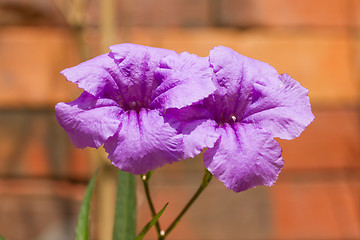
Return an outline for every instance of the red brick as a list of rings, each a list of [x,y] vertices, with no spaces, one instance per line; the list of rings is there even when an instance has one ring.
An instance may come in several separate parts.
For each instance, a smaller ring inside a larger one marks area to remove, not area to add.
[[[353,56],[356,51],[351,47],[356,46],[356,39],[341,31],[308,31],[304,32],[282,31],[273,31],[269,32],[255,31],[242,32],[231,29],[186,29],[133,29],[129,32],[132,42],[173,49],[180,51],[189,51],[206,57],[209,50],[218,45],[228,46],[245,55],[265,61],[277,68],[279,72],[287,72],[310,90],[310,96],[313,103],[329,105],[353,104],[357,99],[359,95],[355,60]],[[0,32],[2,47],[0,54],[0,73],[2,77],[0,92],[0,106],[48,106],[54,104],[58,101],[70,101],[80,92],[75,85],[68,82],[59,73],[63,68],[75,65],[81,62],[76,59],[75,49],[71,50],[71,38],[60,29],[47,29],[39,30],[31,29],[4,29]],[[17,70],[21,65],[22,71]],[[69,51],[62,51],[68,47]]]
[[[21,170],[21,175],[30,176],[45,177],[43,176],[49,177],[52,173],[51,165],[46,153],[46,148],[44,148],[43,144],[44,143],[39,140],[41,139],[32,139],[27,147],[25,152],[24,153],[24,160],[19,167]]]
[[[22,0],[2,0],[0,6],[0,24],[3,25],[56,25],[65,23],[65,19],[58,10],[54,2],[50,1],[44,1]]]
[[[64,181],[38,180],[28,178],[26,179],[0,179],[0,196],[20,196],[24,197],[29,196],[56,196],[64,198],[72,199],[78,202],[82,200],[85,190],[86,186],[83,184],[74,184]]]
[[[299,138],[290,141],[282,140],[280,142],[283,149],[283,156],[285,160],[285,164],[284,171],[295,169],[299,170],[320,169],[360,169],[360,130],[358,122],[360,114],[357,110],[314,110],[315,121],[305,130]]]
[[[353,58],[355,50],[353,46],[356,42],[355,38],[351,37],[344,31],[262,31],[258,30],[243,32],[232,29],[202,29],[198,30],[192,29],[188,30],[180,29],[167,29],[163,34],[162,47],[173,49],[180,51],[189,51],[204,56],[208,56],[208,51],[215,46],[222,45],[230,47],[242,54],[251,57],[264,61],[275,67],[281,73],[287,72],[304,86],[310,90],[310,94],[311,102],[320,105],[331,106],[356,103],[359,96],[359,85],[356,74],[357,69]]]
[[[308,26],[313,27],[336,26],[336,27],[349,25],[350,18],[349,17],[350,1],[344,0],[274,0],[270,1],[266,0],[221,0],[221,12],[220,19],[223,24],[233,26],[253,26],[289,27]]]
[[[358,28],[360,27],[360,14],[359,16],[360,8],[360,0],[350,0],[351,4],[351,14],[350,12],[352,26]]]
[[[269,206],[270,198],[266,188],[253,189],[243,193],[238,194],[229,190],[220,182],[214,177],[210,184],[186,214],[174,230],[169,236],[169,238],[178,240],[185,239],[206,239],[210,240],[225,239],[233,239],[235,235],[246,239],[271,239],[271,227],[272,223],[271,206]],[[202,160],[198,158],[183,161],[171,165],[167,165],[155,172],[150,180],[151,191],[156,209],[159,210],[169,201],[169,205],[160,220],[161,228],[166,228],[183,208],[187,202],[195,192],[200,183],[204,168]],[[150,219],[150,215],[147,204],[142,185],[138,185],[138,210],[139,230]],[[153,228],[148,239],[156,239]]]
[[[62,69],[75,65],[79,63],[78,56],[74,43],[69,32],[63,30],[48,28],[0,28],[0,106],[8,108],[12,106],[18,107],[25,106],[52,106],[59,100],[67,101],[80,93],[76,86],[66,81],[64,77],[59,74]]]
[[[359,195],[360,187],[359,179],[353,181],[339,180],[341,181],[291,182],[278,181],[270,191],[273,197],[274,215],[274,235],[275,239],[320,239],[360,239],[360,222],[359,207],[355,193]],[[349,187],[354,185],[352,184],[356,184],[355,188]]]
[[[29,239],[50,239],[54,238],[67,239],[73,238],[75,231],[76,221],[81,201],[85,190],[85,186],[81,184],[72,184],[65,182],[58,182],[43,180],[36,180],[26,179],[20,180],[0,179],[0,234],[8,239],[18,240]]]
[[[54,176],[81,180],[88,179],[92,173],[94,165],[87,154],[86,150],[77,149],[71,144],[69,139],[65,132],[56,121],[53,111],[45,112],[32,112],[11,111],[7,112],[0,112],[0,143],[5,143],[0,145],[0,175],[10,176],[13,177],[18,176],[27,177],[31,176],[36,177],[49,177]]]
[[[90,178],[95,170],[94,171],[94,166],[95,164],[91,160],[91,156],[92,152],[87,149],[79,149],[74,147],[70,147],[70,153],[69,160],[65,162],[67,162],[66,170],[66,174],[69,178],[74,179],[82,180],[86,179],[90,179]]]
[[[239,193],[235,193],[229,190],[214,177],[209,186],[191,208],[175,229],[169,236],[172,239],[231,239],[236,236],[248,239],[317,239],[321,240],[338,239],[358,239],[360,232],[359,224],[360,220],[359,209],[360,183],[357,175],[342,174],[342,169],[336,169],[337,175],[330,172],[324,174],[320,172],[299,171],[296,175],[282,174],[272,188],[260,187]],[[202,166],[201,159],[195,159],[169,165],[155,172],[150,181],[151,191],[156,209],[160,209],[168,201],[169,205],[160,220],[161,226],[166,228],[195,191],[200,181],[202,173]],[[141,184],[138,188],[138,219],[140,228],[151,218]],[[156,239],[153,228],[148,239]]]
[[[351,65],[354,70],[356,78],[358,81],[358,91],[360,96],[360,70],[359,65],[360,67],[360,32],[356,33],[358,34],[354,34],[356,39],[355,43],[352,45],[352,49],[353,53],[354,53],[352,57],[352,61]],[[360,8],[360,3],[359,5],[359,10]],[[360,99],[360,97],[359,96],[359,101]],[[358,22],[360,23],[360,21]],[[360,24],[358,25],[360,26]]]
[[[138,26],[152,26],[156,27],[169,26],[204,26],[209,22],[208,1],[206,0],[171,0],[173,1],[161,0],[148,1],[146,0],[138,0],[134,1],[123,1],[119,4],[118,8],[121,14],[118,20],[120,25],[131,26],[133,25]]]

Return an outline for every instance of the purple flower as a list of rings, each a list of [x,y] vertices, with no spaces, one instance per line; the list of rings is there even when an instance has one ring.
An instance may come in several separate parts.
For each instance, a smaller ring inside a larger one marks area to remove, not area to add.
[[[78,99],[69,103],[60,103],[56,105],[56,116],[60,124],[66,131],[74,145],[81,148],[88,147],[98,148],[103,144],[109,158],[114,165],[125,171],[135,174],[142,174],[168,163],[176,162],[184,157],[184,144],[183,135],[179,134],[164,118],[164,113],[166,109],[187,107],[205,98],[215,91],[215,87],[211,79],[211,71],[208,60],[185,52],[180,54],[170,50],[154,48],[131,44],[121,44],[110,47],[110,53],[99,56],[71,68],[63,70],[62,74],[70,81],[77,84],[84,91]]]
[[[226,47],[217,47],[210,51],[209,60],[213,75],[213,80],[217,88],[214,93],[202,101],[201,105],[187,107],[181,111],[174,109],[169,109],[167,115],[171,124],[180,132],[184,133],[185,156],[190,157],[194,155],[194,148],[201,152],[201,147],[205,145],[208,149],[204,153],[203,157],[206,168],[229,188],[236,192],[238,192],[261,185],[266,185],[270,186],[275,182],[280,171],[283,166],[282,151],[279,145],[273,138],[291,139],[296,138],[314,119],[310,106],[307,89],[303,88],[299,83],[286,74],[279,75],[275,69],[267,64],[241,55]]]

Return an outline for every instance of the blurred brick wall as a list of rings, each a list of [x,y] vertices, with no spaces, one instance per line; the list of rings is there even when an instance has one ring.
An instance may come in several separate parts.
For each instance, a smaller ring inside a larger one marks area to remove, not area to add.
[[[284,150],[285,166],[275,186],[271,188],[261,187],[238,194],[231,192],[215,179],[168,239],[281,239],[285,240],[296,239],[360,239],[360,111],[359,107],[360,51],[360,0],[122,0],[116,1],[117,19],[117,36],[116,43],[129,42],[190,52],[205,56],[212,47],[219,45],[229,46],[244,55],[270,63],[280,72],[288,73],[310,90],[310,97],[316,119],[297,140],[280,142]],[[55,120],[53,109],[58,101],[70,101],[80,93],[76,86],[69,83],[59,73],[62,69],[78,64],[80,60],[74,35],[61,14],[52,1],[38,0],[0,0],[0,233],[11,240],[35,239],[42,240],[72,239],[79,205],[87,182],[96,167],[84,150],[75,149]],[[166,226],[195,191],[201,178],[203,165],[200,159],[191,159],[161,169],[154,174],[152,181],[155,204],[158,210],[169,200],[170,204],[161,221]],[[99,53],[98,10],[98,1],[90,1],[87,17],[86,41],[93,56]],[[139,228],[149,219],[149,215],[141,186],[138,188]],[[154,239],[153,231],[147,239]]]

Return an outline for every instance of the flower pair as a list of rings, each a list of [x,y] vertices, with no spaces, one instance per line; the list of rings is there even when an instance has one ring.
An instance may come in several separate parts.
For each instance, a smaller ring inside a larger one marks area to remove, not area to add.
[[[104,54],[61,72],[64,76],[84,90],[79,98],[69,103],[60,103],[56,105],[56,115],[60,124],[66,131],[74,145],[81,148],[88,147],[98,148],[103,145],[112,163],[122,170],[135,174],[142,174],[166,164],[195,156],[207,148],[203,156],[205,167],[229,188],[237,192],[261,185],[273,185],[283,165],[280,146],[273,137],[288,139],[296,138],[314,118],[307,95],[308,91],[286,74],[279,75],[270,65],[241,55],[226,47],[217,47],[210,51],[209,57],[203,58],[186,52],[179,54],[173,51],[131,44],[121,44],[110,47],[110,54]]]

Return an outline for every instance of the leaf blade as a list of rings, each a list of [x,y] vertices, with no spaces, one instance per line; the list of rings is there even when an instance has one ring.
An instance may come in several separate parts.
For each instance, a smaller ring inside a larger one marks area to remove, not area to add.
[[[164,207],[153,217],[151,221],[147,223],[138,235],[135,240],[142,240],[145,235],[158,220],[161,216],[165,210],[168,205],[168,203],[166,203]]]
[[[98,174],[98,169],[94,174],[89,183],[83,200],[81,205],[80,210],[78,217],[78,221],[77,223],[75,240],[88,240],[89,238],[89,233],[90,217],[89,219],[90,211],[91,199],[96,178]]]
[[[124,240],[135,239],[136,235],[136,182],[135,175],[119,170],[118,173],[117,189],[116,198],[115,212],[113,232],[113,240]]]

